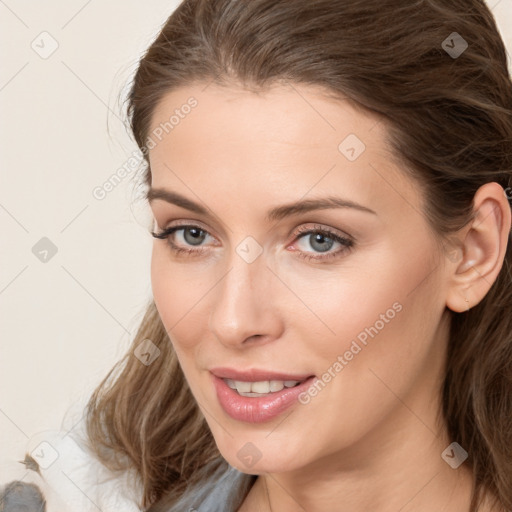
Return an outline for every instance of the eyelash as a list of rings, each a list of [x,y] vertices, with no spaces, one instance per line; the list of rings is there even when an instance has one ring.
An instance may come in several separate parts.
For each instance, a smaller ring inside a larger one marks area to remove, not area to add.
[[[340,243],[343,247],[337,251],[323,254],[323,256],[312,256],[311,254],[296,250],[297,256],[308,261],[327,261],[340,256],[344,253],[352,249],[354,245],[354,241],[349,238],[341,236],[327,228],[310,228],[300,227],[295,234],[295,238],[301,238],[311,234],[321,234],[334,241]],[[186,224],[182,224],[167,228],[158,233],[151,231],[151,235],[155,238],[165,240],[166,238],[171,250],[177,255],[184,254],[198,256],[207,250],[203,246],[196,249],[187,249],[179,246],[171,241],[171,235],[177,231],[189,228],[195,228],[211,236],[209,232],[197,225]]]

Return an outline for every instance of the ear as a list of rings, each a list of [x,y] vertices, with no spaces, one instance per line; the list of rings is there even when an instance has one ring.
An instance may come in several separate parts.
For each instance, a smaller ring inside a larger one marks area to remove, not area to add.
[[[490,182],[480,187],[476,193],[473,202],[474,217],[470,224],[458,232],[457,239],[460,250],[461,259],[449,258],[452,262],[448,268],[450,272],[446,303],[448,308],[456,312],[463,312],[478,304],[485,296],[495,281],[502,267],[509,239],[511,227],[511,209],[504,190],[498,183]]]

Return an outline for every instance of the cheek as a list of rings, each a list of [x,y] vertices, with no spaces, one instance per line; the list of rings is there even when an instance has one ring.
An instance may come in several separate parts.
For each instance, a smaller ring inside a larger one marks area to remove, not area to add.
[[[161,319],[186,375],[200,358],[200,351],[205,349],[203,341],[208,338],[209,327],[208,322],[214,303],[212,303],[216,285],[222,277],[223,273],[213,267],[199,263],[192,265],[186,262],[180,263],[173,260],[164,244],[153,245],[153,251],[151,261],[151,278],[153,298]]]
[[[188,337],[179,334],[188,323],[188,315],[199,298],[197,289],[180,270],[180,266],[172,262],[164,244],[155,241],[151,261],[151,279],[153,298],[163,324],[179,356],[182,346],[189,344]]]
[[[390,392],[379,378],[398,392],[411,386],[419,373],[425,371],[443,307],[439,273],[431,271],[436,268],[430,241],[426,238],[410,246],[415,248],[398,252],[390,246],[378,251],[368,251],[368,256],[349,264],[341,266],[335,271],[320,272],[307,269],[300,273],[291,268],[283,278],[284,282],[294,282],[294,293],[302,300],[294,302],[296,309],[294,316],[291,308],[287,313],[288,323],[305,343],[301,353],[308,354],[317,376],[329,384],[319,384],[320,395],[325,387],[331,389],[324,394],[334,393],[345,403],[353,403],[354,408],[369,411],[374,403],[390,396]],[[424,250],[418,250],[420,244]]]
[[[275,306],[292,334],[289,339],[301,340],[304,344],[303,351],[310,352],[318,362],[328,366],[353,346],[352,342],[357,339],[362,348],[373,339],[382,338],[391,325],[399,326],[410,308],[409,303],[413,300],[418,307],[417,296],[408,292],[425,277],[429,262],[408,258],[406,254],[402,255],[402,261],[385,250],[375,251],[360,259],[348,259],[340,265],[322,268],[312,267],[299,263],[276,269],[276,273],[291,290],[287,293],[279,292],[279,287],[273,288]],[[393,338],[398,342],[398,331]]]
[[[151,281],[153,298],[158,311],[164,325],[171,335],[171,328],[178,319],[174,317],[176,312],[175,308],[176,298],[180,291],[176,289],[176,283],[173,277],[170,266],[166,261],[163,250],[157,246],[157,242],[154,241],[151,262]]]
[[[436,268],[428,256],[420,258],[414,259],[406,257],[401,262],[394,258],[381,258],[380,272],[370,278],[350,279],[342,286],[333,288],[333,304],[324,299],[317,303],[317,313],[337,333],[315,346],[314,356],[320,355],[322,361],[321,374],[317,374],[321,381],[311,397],[303,397],[304,403],[309,402],[317,411],[328,410],[333,420],[322,423],[323,435],[328,436],[342,428],[345,434],[339,438],[354,440],[362,433],[361,429],[371,429],[393,408],[401,404],[397,397],[406,397],[427,374],[435,376],[434,351],[441,342],[436,333],[444,307],[441,295],[440,275],[431,269]],[[332,407],[333,403],[341,405],[335,413]]]
[[[167,332],[184,374],[194,394],[194,379],[189,379],[194,360],[194,348],[200,338],[191,328],[190,319],[193,312],[193,307],[199,299],[197,288],[190,285],[190,283],[180,271],[179,265],[173,264],[165,248],[154,243],[151,261],[151,278],[153,298],[160,317]]]

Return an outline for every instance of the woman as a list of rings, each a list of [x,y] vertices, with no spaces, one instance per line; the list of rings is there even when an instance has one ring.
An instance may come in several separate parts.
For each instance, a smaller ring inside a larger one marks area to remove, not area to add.
[[[511,284],[512,90],[505,49],[492,16],[482,0],[315,0],[185,0],[171,16],[140,62],[127,103],[132,131],[145,159],[147,196],[155,221],[151,271],[154,296],[129,353],[104,380],[89,401],[87,424],[90,442],[103,462],[113,469],[136,468],[144,488],[142,507],[154,511],[264,511],[413,510],[502,511],[512,509],[512,288]]]

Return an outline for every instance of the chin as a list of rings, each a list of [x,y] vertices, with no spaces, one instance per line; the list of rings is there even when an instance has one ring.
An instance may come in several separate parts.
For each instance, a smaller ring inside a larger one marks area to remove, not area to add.
[[[299,443],[299,447],[296,449],[293,443],[287,444],[285,452],[280,441],[277,447],[271,442],[262,440],[249,441],[245,435],[243,439],[229,438],[228,444],[220,447],[219,450],[224,459],[232,466],[242,472],[247,474],[284,473],[298,469],[307,464],[307,460],[303,456],[299,459],[296,454],[300,452],[300,448],[304,443]]]

